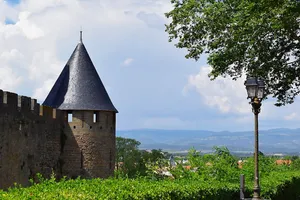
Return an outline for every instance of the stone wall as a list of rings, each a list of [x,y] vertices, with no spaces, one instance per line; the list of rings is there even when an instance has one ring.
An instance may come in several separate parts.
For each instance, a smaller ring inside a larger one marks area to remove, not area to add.
[[[53,171],[58,177],[65,176],[72,178],[79,176],[86,178],[100,177],[103,178],[113,175],[115,160],[115,141],[116,113],[104,111],[72,111],[72,122],[68,123],[66,111],[57,110],[50,107],[40,106],[35,99],[31,98],[0,90],[0,188],[4,189],[14,185],[14,183],[18,183],[26,187],[29,183],[29,179],[35,177],[36,173],[41,173],[45,177],[49,177]]]
[[[65,132],[66,138],[62,156],[62,160],[64,161],[62,169],[63,169],[62,173],[70,177],[76,177],[79,173],[81,177],[87,178],[100,177],[104,178],[113,175],[115,156],[115,112],[96,111],[98,112],[90,111],[73,111],[69,114],[72,114],[72,119],[65,128]]]
[[[51,174],[52,170],[59,176],[61,171],[60,161],[61,143],[64,125],[64,119],[63,112],[48,107],[40,106],[35,99],[7,92],[0,91],[0,188],[6,188],[13,185],[15,182],[25,186],[29,184],[28,180],[34,177],[36,173],[41,173],[47,177]]]

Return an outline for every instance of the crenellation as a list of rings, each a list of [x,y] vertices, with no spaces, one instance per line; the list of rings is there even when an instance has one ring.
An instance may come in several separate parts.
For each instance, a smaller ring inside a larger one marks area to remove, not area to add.
[[[34,114],[39,115],[40,113],[40,104],[36,102],[38,101],[35,99],[31,99],[31,110]]]
[[[53,119],[56,119],[64,121],[64,111],[62,111],[58,109],[53,109]]]
[[[6,106],[10,108],[10,109],[17,110],[18,106],[18,96],[17,94],[5,91],[3,93],[3,103],[7,105]]]
[[[7,97],[7,92],[3,91],[3,104],[7,104],[7,100],[8,102]]]
[[[62,111],[58,110],[53,111],[53,108],[44,106],[41,107],[41,111],[42,116],[39,115],[40,106],[35,99],[24,96],[18,96],[17,94],[0,90],[0,148],[0,156],[0,188],[4,189],[14,185],[15,182],[24,186],[28,186],[30,178],[34,178],[37,173],[41,173],[44,177],[49,177],[53,169],[58,177],[61,177],[60,167],[61,143],[61,136],[64,126],[64,120],[59,116],[62,116]],[[52,115],[55,111],[55,117]]]
[[[42,116],[43,116],[43,106],[41,104],[39,107],[39,115]]]
[[[31,99],[30,97],[22,96],[18,96],[18,106],[21,112],[30,112],[31,110]]]
[[[40,108],[40,116],[43,116],[47,118],[53,118],[53,108],[49,107],[50,106],[45,106],[41,105]]]
[[[53,119],[56,119],[57,117],[57,110],[55,109],[52,110],[52,115]]]
[[[0,108],[2,106],[3,102],[3,90],[0,90]]]
[[[17,104],[18,108],[21,108],[21,97],[23,96],[18,95],[18,103]]]

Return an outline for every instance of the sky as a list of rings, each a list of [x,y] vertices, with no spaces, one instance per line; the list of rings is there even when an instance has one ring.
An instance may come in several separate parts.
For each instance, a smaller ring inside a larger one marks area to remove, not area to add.
[[[175,48],[174,43],[170,43],[164,25],[170,22],[163,14],[173,9],[170,0],[42,0],[0,0],[0,89],[35,98],[41,103],[43,102],[79,41],[79,30],[83,29],[83,41],[112,101],[119,112],[117,116],[117,130],[144,129],[183,129],[192,130],[233,131],[252,130],[254,126],[251,107],[248,103],[244,82],[245,76],[235,82],[226,77],[211,81],[207,76],[210,70],[204,54],[199,61],[188,60],[184,57],[187,51]],[[263,103],[259,121],[261,129],[284,128],[299,128],[300,116],[298,109],[300,105],[299,98],[291,105],[278,108],[273,105],[275,100],[271,98]]]

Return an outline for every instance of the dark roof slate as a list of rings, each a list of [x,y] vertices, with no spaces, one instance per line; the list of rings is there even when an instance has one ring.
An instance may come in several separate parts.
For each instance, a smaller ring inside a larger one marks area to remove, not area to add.
[[[65,110],[98,110],[118,112],[112,103],[106,90],[92,62],[84,45],[81,39],[64,68],[54,85],[43,104],[44,105],[53,107],[58,109]]]

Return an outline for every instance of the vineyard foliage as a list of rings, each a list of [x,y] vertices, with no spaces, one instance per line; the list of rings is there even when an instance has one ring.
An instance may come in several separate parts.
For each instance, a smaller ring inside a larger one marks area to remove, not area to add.
[[[254,165],[253,158],[248,158],[244,160],[242,165],[237,165],[238,159],[229,153],[228,148],[220,147],[216,147],[214,154],[210,154],[202,155],[194,149],[191,149],[187,157],[188,162],[184,164],[177,158],[177,166],[170,166],[168,159],[148,160],[143,161],[147,169],[145,176],[137,175],[133,178],[128,178],[125,173],[116,172],[116,176],[105,180],[99,179],[76,179],[68,180],[64,178],[57,181],[54,174],[50,179],[45,180],[39,175],[37,184],[32,181],[32,186],[25,188],[18,186],[11,188],[7,191],[0,191],[0,199],[8,200],[29,199],[134,199],[168,199],[184,200],[195,199],[218,200],[228,200],[239,199],[239,178],[240,174],[244,174],[246,178],[246,195],[250,198],[253,188],[253,173]],[[275,161],[279,158],[265,156],[261,153],[260,157],[261,193],[264,198],[275,200],[300,200],[300,165],[299,158],[286,158],[292,160],[292,164],[288,165],[277,165]],[[166,170],[172,175],[170,176],[165,176],[160,172]]]

